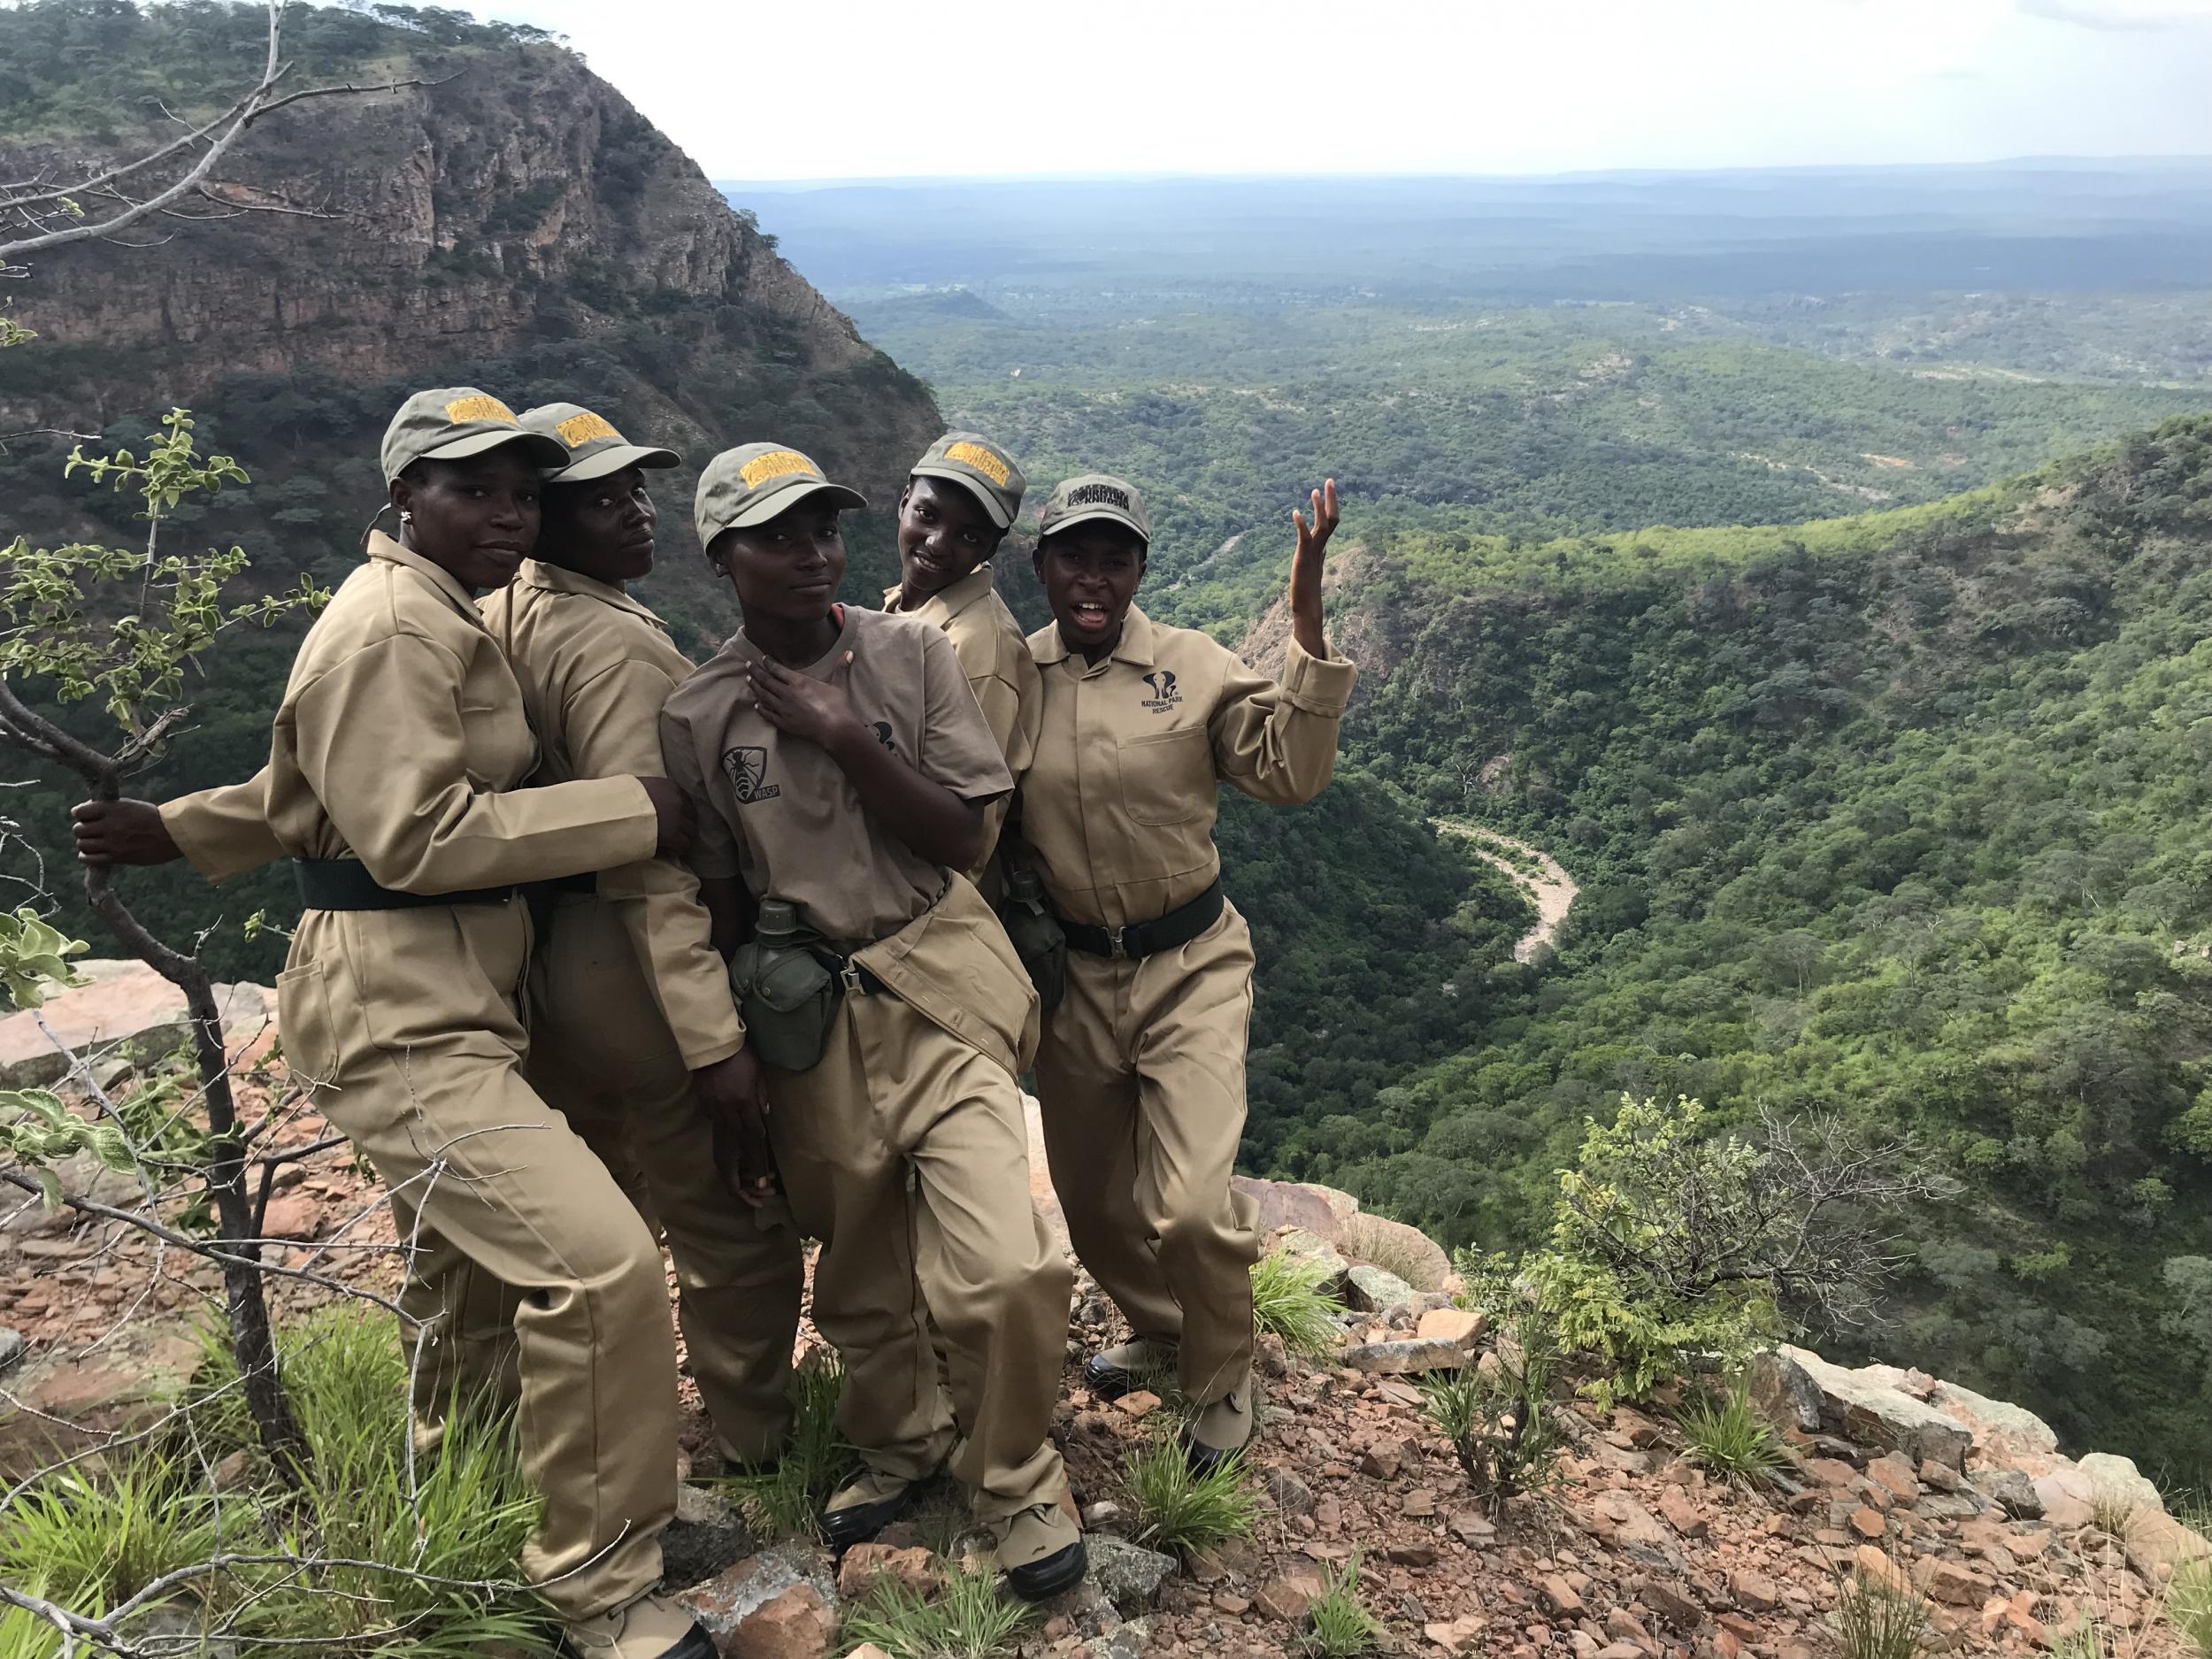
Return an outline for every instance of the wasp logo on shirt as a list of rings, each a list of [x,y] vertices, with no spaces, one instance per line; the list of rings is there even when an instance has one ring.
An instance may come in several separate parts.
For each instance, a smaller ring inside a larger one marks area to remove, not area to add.
[[[765,784],[767,752],[764,747],[741,746],[725,751],[721,763],[731,780],[734,795],[740,804],[747,804],[780,796],[780,786]]]
[[[872,729],[879,742],[887,750],[895,755],[897,751],[890,722],[879,720],[872,723]]]
[[[1167,710],[1180,703],[1181,697],[1177,687],[1177,676],[1173,671],[1163,669],[1141,675],[1143,681],[1153,688],[1153,698],[1142,702],[1141,706],[1155,713]]]

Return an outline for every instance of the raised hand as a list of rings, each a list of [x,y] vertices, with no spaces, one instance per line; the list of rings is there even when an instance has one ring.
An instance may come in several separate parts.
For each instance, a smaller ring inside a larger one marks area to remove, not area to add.
[[[1322,588],[1325,546],[1340,521],[1337,489],[1333,478],[1310,495],[1311,521],[1297,508],[1292,509],[1296,541],[1289,589],[1294,637],[1303,649],[1317,658],[1326,658],[1328,652],[1324,629]]]
[[[763,657],[751,664],[750,678],[755,706],[767,721],[779,730],[810,741],[833,752],[852,741],[873,741],[854,710],[847,687],[854,658],[849,650],[826,680],[818,680]]]

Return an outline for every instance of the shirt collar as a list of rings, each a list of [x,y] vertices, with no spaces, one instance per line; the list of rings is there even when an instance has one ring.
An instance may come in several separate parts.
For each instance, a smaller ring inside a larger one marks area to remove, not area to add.
[[[368,557],[401,565],[425,578],[462,614],[480,627],[484,626],[472,594],[442,567],[408,549],[379,529],[371,531],[367,545]]]
[[[968,574],[935,593],[911,611],[902,610],[902,585],[895,585],[885,590],[885,611],[928,618],[939,616],[948,621],[958,616],[993,592],[995,576],[992,565],[987,559]]]
[[[1125,615],[1121,633],[1107,659],[1151,668],[1155,662],[1155,626],[1133,601]],[[1041,631],[1043,636],[1042,648],[1033,650],[1033,657],[1042,666],[1066,661],[1073,654],[1055,621]]]
[[[516,580],[543,590],[588,597],[639,617],[664,630],[665,626],[655,612],[622,588],[545,561],[525,560]]]
[[[820,680],[827,680],[837,664],[852,647],[861,608],[848,604],[841,607],[843,621],[840,632],[828,650],[813,663],[800,667],[795,671]],[[749,663],[772,659],[749,638],[741,626],[726,643],[725,649],[733,652],[741,660]]]

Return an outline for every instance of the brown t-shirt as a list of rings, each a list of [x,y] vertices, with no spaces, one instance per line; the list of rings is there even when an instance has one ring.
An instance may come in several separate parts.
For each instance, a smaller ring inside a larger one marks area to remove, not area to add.
[[[691,795],[699,811],[700,833],[690,861],[702,878],[741,877],[755,897],[789,900],[824,936],[848,950],[887,936],[929,910],[945,893],[954,872],[926,862],[865,810],[837,762],[817,744],[780,733],[754,710],[747,670],[764,657],[741,632],[670,697],[662,715],[661,738],[668,775]],[[985,803],[1010,792],[1013,781],[951,643],[938,627],[918,618],[846,607],[841,632],[829,652],[801,672],[843,682],[859,717],[893,752],[961,799]]]

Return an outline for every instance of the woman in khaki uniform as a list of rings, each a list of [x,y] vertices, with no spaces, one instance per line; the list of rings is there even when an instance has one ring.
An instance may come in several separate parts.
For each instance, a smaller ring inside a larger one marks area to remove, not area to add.
[[[902,580],[884,592],[884,610],[917,617],[942,629],[954,646],[995,743],[1016,778],[1027,767],[1033,751],[1040,710],[1039,672],[1018,624],[995,591],[991,559],[1019,512],[1026,481],[1018,466],[1002,450],[978,434],[957,431],[946,434],[916,463],[898,503],[897,536]],[[977,864],[967,872],[987,899],[996,900],[995,851],[1011,795],[986,808],[984,846]]]
[[[493,1279],[518,1289],[523,1465],[545,1505],[522,1566],[564,1618],[570,1653],[613,1659],[713,1659],[711,1639],[658,1589],[661,1531],[674,1512],[677,1416],[673,1344],[658,1246],[600,1162],[522,1077],[527,1039],[519,1002],[532,932],[518,886],[680,851],[690,833],[685,798],[661,776],[601,778],[521,788],[539,762],[518,684],[473,604],[474,593],[511,580],[538,534],[539,465],[566,465],[562,444],[524,429],[503,403],[472,388],[418,393],[394,417],[381,450],[400,538],[372,534],[366,563],[344,583],[301,645],[274,726],[261,813],[274,842],[295,861],[304,910],[279,984],[280,1017],[292,1071],[427,1227]]]
[[[758,443],[719,455],[701,477],[695,514],[702,545],[737,589],[743,627],[671,697],[662,722],[666,767],[699,809],[703,836],[693,858],[720,943],[733,947],[749,901],[758,907],[757,933],[731,964],[749,1030],[746,1048],[696,1074],[703,1098],[737,1122],[763,1110],[795,1214],[821,1240],[812,1315],[847,1367],[839,1426],[864,1462],[862,1476],[831,1499],[823,1529],[841,1547],[871,1537],[898,1517],[948,1456],[995,1535],[1010,1589],[1033,1599],[1070,1588],[1087,1564],[1058,1453],[1048,1437],[1064,1340],[1071,1278],[1033,1210],[1017,1075],[1034,1046],[1037,998],[995,918],[961,872],[978,862],[986,809],[1013,784],[945,634],[923,620],[835,604],[845,561],[837,514],[863,502],[791,449]],[[933,1310],[946,1345],[949,1402],[929,1340]]]
[[[1133,603],[1151,539],[1141,495],[1123,480],[1094,474],[1064,482],[1044,510],[1033,562],[1056,620],[1028,638],[1042,675],[1042,719],[1034,763],[1020,782],[1023,843],[1068,937],[1065,995],[1046,1021],[1035,1070],[1048,1158],[1076,1253],[1125,1314],[1137,1339],[1090,1361],[1088,1380],[1108,1398],[1171,1366],[1196,1411],[1186,1440],[1194,1464],[1210,1467],[1240,1450],[1253,1431],[1251,1266],[1259,1253],[1254,1206],[1230,1185],[1246,1111],[1245,1070],[1253,962],[1248,927],[1223,894],[1212,831],[1223,781],[1263,802],[1310,801],[1333,777],[1340,721],[1356,674],[1325,641],[1320,586],[1325,547],[1339,519],[1334,481],[1312,495],[1312,524],[1298,514],[1290,596],[1294,628],[1282,683],[1269,681],[1203,633],[1156,625]]]
[[[744,1035],[717,959],[708,949],[695,879],[678,862],[651,859],[553,884],[531,971],[532,1042],[525,1075],[596,1152],[668,1243],[681,1289],[680,1318],[692,1367],[726,1460],[756,1467],[776,1460],[791,1424],[787,1392],[803,1276],[798,1235],[781,1203],[734,1205],[717,1170],[711,1125],[693,1098],[689,1073],[741,1048]],[[625,585],[651,572],[657,518],[643,470],[677,465],[674,451],[631,444],[602,416],[567,403],[525,411],[523,426],[555,437],[568,449],[569,465],[547,478],[537,555],[478,606],[516,672],[542,753],[534,784],[662,772],[659,710],[694,667]],[[649,975],[641,964],[657,953],[672,959],[672,972]]]

